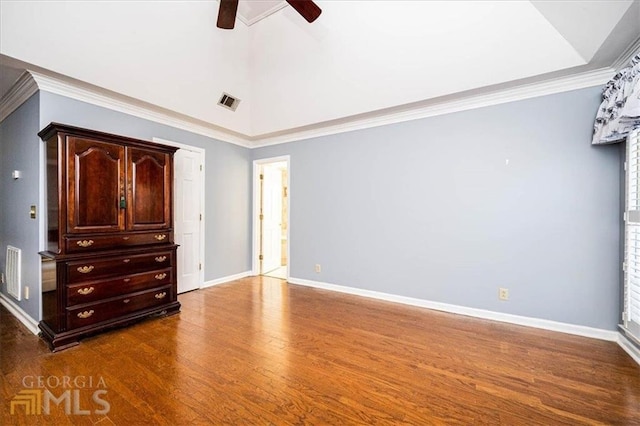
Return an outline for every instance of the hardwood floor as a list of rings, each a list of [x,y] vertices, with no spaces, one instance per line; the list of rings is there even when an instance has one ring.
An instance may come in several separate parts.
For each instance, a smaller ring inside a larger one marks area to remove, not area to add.
[[[277,279],[255,277],[181,295],[182,312],[175,316],[153,320],[83,340],[79,346],[57,353],[50,353],[45,344],[30,333],[2,307],[1,311],[1,424],[174,425],[200,424],[303,425],[388,424],[500,424],[513,425],[640,424],[640,367],[615,343],[471,318],[287,284]],[[10,402],[21,391],[38,389],[37,376],[41,376],[49,393],[58,399],[70,389],[70,415],[65,413],[64,401],[50,401],[49,414],[25,415],[25,407],[17,406],[11,415]],[[95,390],[107,391],[96,400],[92,399]],[[87,410],[85,415],[72,414],[76,409]]]

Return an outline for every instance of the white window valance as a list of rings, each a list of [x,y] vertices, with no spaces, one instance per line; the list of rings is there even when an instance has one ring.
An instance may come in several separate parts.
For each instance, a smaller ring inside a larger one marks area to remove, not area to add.
[[[592,143],[594,145],[615,143],[624,141],[627,135],[634,129],[640,127],[640,53],[631,60],[631,64],[619,72],[608,82],[603,90],[602,96],[603,100],[598,110],[595,122]]]

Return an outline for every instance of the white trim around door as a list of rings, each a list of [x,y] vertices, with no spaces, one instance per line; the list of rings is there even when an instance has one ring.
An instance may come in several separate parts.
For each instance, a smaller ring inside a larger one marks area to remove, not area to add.
[[[291,182],[290,155],[260,159],[253,161],[253,186],[252,241],[252,275],[256,276],[261,274],[260,267],[260,217],[260,167],[268,163],[286,162],[287,174],[287,179],[286,183],[287,191],[287,220],[286,218],[287,227],[286,231],[287,237],[286,252],[287,250],[287,280],[290,276],[291,254],[291,245],[290,230],[291,226],[290,217],[291,193],[290,180]]]

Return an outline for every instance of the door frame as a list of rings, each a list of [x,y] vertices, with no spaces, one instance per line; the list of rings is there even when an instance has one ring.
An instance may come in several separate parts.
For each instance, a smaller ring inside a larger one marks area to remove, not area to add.
[[[290,247],[291,243],[290,234],[291,224],[290,220],[291,190],[290,186],[291,174],[290,167],[291,163],[289,154],[282,156],[253,160],[253,172],[252,185],[253,189],[252,238],[252,276],[260,275],[260,263],[259,259],[260,251],[260,199],[260,181],[259,172],[260,166],[267,164],[279,162],[285,162],[287,170],[287,178],[286,180],[287,194],[286,200],[287,204],[287,228],[286,232],[287,240],[287,245],[286,250],[287,254],[287,272],[286,276],[287,280],[290,278],[291,252]]]
[[[151,141],[197,153],[202,157],[202,172],[200,175],[200,192],[199,196],[202,215],[202,219],[200,222],[200,238],[199,257],[204,266],[198,271],[198,278],[199,284],[197,289],[201,289],[204,285],[204,273],[205,267],[204,263],[205,255],[205,235],[206,217],[205,192],[206,160],[206,149],[197,147],[156,137],[153,137]],[[174,175],[172,179],[172,183],[175,191],[175,181],[177,177],[174,166]],[[175,215],[172,214],[173,218],[172,226],[175,232]],[[174,192],[172,203],[175,204],[176,197]],[[175,212],[175,208],[172,204],[172,212]]]

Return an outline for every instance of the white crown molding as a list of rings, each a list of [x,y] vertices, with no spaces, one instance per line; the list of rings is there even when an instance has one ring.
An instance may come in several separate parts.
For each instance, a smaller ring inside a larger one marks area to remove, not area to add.
[[[25,71],[14,84],[9,91],[0,100],[0,122],[4,121],[8,116],[30,98],[34,94],[39,90],[35,81],[27,71]]]
[[[32,318],[21,308],[6,296],[0,292],[0,304],[2,305],[15,317],[31,332],[36,335],[39,333],[38,322]]]
[[[582,336],[615,342],[619,342],[619,332],[547,320],[473,308],[396,295],[350,287],[290,277],[288,281],[290,283],[371,298],[403,304],[468,316],[547,330]]]
[[[386,113],[374,112],[355,119],[349,119],[336,124],[323,123],[304,130],[291,132],[273,136],[265,135],[253,137],[253,147],[260,147],[280,144],[300,140],[398,123],[500,104],[590,87],[601,85],[605,84],[616,72],[613,68],[607,67],[568,76],[540,82],[527,84],[508,89],[498,90],[488,93],[480,94],[457,99],[431,103],[428,105],[403,111]]]
[[[635,55],[640,54],[640,37],[638,37],[635,42],[630,45],[616,60],[612,65],[612,67],[616,72],[621,70],[623,68],[629,66],[631,60]]]
[[[250,146],[246,137],[237,135],[225,129],[215,129],[185,120],[169,112],[164,112],[156,110],[124,100],[103,92],[96,88],[86,88],[49,76],[29,70],[39,89],[47,92],[56,94],[134,116],[216,139],[245,147]]]
[[[1,121],[38,89],[127,114],[248,148],[256,148],[392,124],[468,110],[595,86],[605,84],[615,73],[615,68],[608,67],[572,75],[485,93],[477,94],[461,98],[427,102],[415,107],[401,107],[312,125],[303,129],[290,129],[282,132],[253,136],[237,133],[221,127],[201,125],[180,117],[177,113],[157,110],[145,105],[136,104],[134,100],[121,99],[110,93],[94,87],[81,87],[71,82],[33,71],[24,74],[0,103],[0,113]]]

